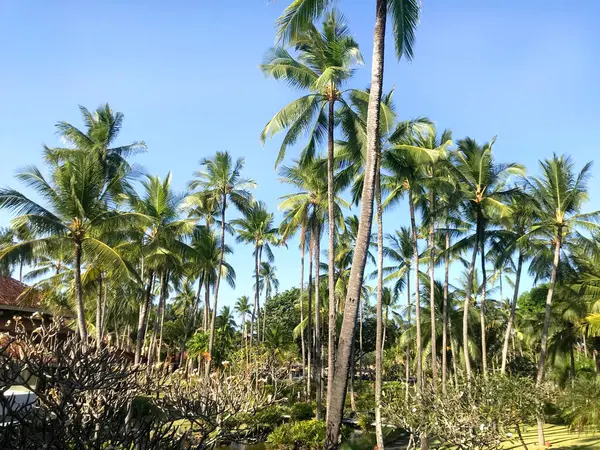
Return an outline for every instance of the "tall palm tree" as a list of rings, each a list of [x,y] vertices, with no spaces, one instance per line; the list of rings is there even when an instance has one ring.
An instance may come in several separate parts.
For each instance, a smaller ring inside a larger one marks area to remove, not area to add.
[[[249,190],[255,187],[256,183],[252,180],[243,178],[241,172],[244,165],[244,158],[239,158],[234,163],[229,152],[217,152],[213,158],[205,158],[200,161],[201,170],[194,172],[195,179],[190,184],[190,188],[197,191],[197,195],[212,200],[213,204],[218,205],[221,213],[221,250],[219,267],[223,266],[225,246],[226,218],[226,209],[231,201],[241,212],[245,211],[250,203],[251,195]],[[214,296],[210,326],[209,346],[208,351],[210,355],[214,344],[214,332],[221,271],[218,271],[214,289]],[[205,376],[209,377],[210,365],[210,359],[205,369]]]
[[[465,366],[467,377],[471,377],[471,369],[467,347],[468,317],[469,300],[472,288],[472,275],[475,269],[477,253],[481,248],[481,269],[483,278],[480,308],[482,364],[484,376],[487,372],[487,364],[485,314],[486,283],[487,277],[485,263],[485,242],[487,238],[486,229],[490,220],[501,219],[510,215],[510,207],[506,203],[516,191],[507,184],[510,176],[515,175],[520,176],[524,175],[524,169],[520,165],[513,163],[504,164],[495,162],[492,153],[492,148],[495,139],[488,143],[480,145],[470,137],[459,141],[457,151],[453,154],[454,159],[451,167],[459,183],[465,203],[466,212],[475,222],[475,234],[472,238],[475,242],[470,268],[471,278],[467,286],[464,309],[463,338],[463,349],[465,360]]]
[[[146,327],[151,305],[151,294],[155,279],[160,281],[160,289],[158,313],[162,314],[167,297],[168,281],[170,274],[182,261],[183,256],[192,254],[190,247],[184,242],[184,238],[193,232],[195,220],[179,218],[179,212],[184,198],[173,191],[172,184],[172,178],[170,173],[163,179],[157,176],[147,176],[142,182],[142,194],[132,194],[129,198],[130,205],[136,216],[144,219],[136,229],[134,233],[138,236],[130,241],[134,251],[139,251],[142,265],[140,278],[144,279],[146,283],[140,309],[137,333],[135,359],[136,363],[140,362],[142,349],[145,339]],[[156,341],[156,326],[153,332],[153,342]],[[153,359],[153,354],[149,361]]]
[[[268,211],[265,202],[253,201],[245,211],[243,217],[231,222],[236,228],[237,235],[236,240],[240,242],[252,244],[254,246],[255,270],[254,278],[259,281],[262,261],[263,250],[269,261],[273,261],[274,257],[272,252],[271,245],[277,244],[278,236],[278,229],[273,225],[274,219],[273,214]],[[250,345],[253,343],[254,325],[255,321],[260,322],[260,287],[258,281],[255,285],[254,307],[252,311],[251,318]],[[260,325],[257,328],[257,337],[260,338]]]
[[[319,283],[320,257],[320,242],[322,226],[329,216],[326,212],[328,208],[328,186],[325,180],[326,161],[319,159],[288,167],[283,166],[280,172],[282,181],[295,187],[299,191],[282,197],[280,208],[286,211],[286,222],[292,222],[305,214],[307,218],[307,228],[310,232],[310,248],[311,262],[314,254],[315,264],[315,338],[314,345],[315,367],[314,374],[316,379],[317,412],[320,416],[321,399],[320,361],[320,306]],[[350,206],[337,194],[334,199],[334,213],[333,218],[338,221],[340,228],[344,226],[341,208]],[[339,192],[340,184],[343,180],[336,178],[333,192]],[[309,296],[311,295],[311,282],[309,277]],[[309,308],[311,308],[311,301],[309,297]]]
[[[504,227],[493,234],[491,248],[491,253],[494,253],[495,265],[498,270],[507,266],[514,270],[515,278],[513,289],[513,294],[505,330],[500,371],[505,375],[508,356],[509,347],[514,327],[517,303],[523,266],[532,255],[535,248],[534,241],[521,239],[522,236],[529,235],[535,220],[535,208],[532,200],[527,194],[512,198],[510,205],[512,212],[505,222]]]
[[[98,238],[102,230],[121,224],[130,217],[111,208],[114,204],[113,192],[105,188],[105,177],[102,168],[93,156],[82,152],[75,152],[64,162],[52,165],[50,178],[48,181],[34,165],[19,172],[17,177],[43,199],[47,206],[38,203],[18,191],[8,188],[0,188],[0,208],[9,209],[18,215],[13,222],[15,227],[27,226],[33,234],[33,238],[10,246],[0,252],[0,260],[16,252],[43,255],[52,247],[57,247],[70,242],[73,249],[74,286],[75,294],[78,332],[81,339],[87,341],[87,329],[85,317],[84,294],[82,279],[82,267],[84,255],[88,260],[99,261],[118,270],[128,273],[128,269],[124,261],[116,251]]]
[[[596,223],[600,217],[600,211],[586,214],[580,212],[584,204],[588,199],[587,192],[587,184],[590,174],[591,162],[586,164],[580,172],[576,173],[571,157],[554,155],[551,159],[540,161],[541,176],[527,180],[528,187],[535,206],[535,213],[539,217],[533,226],[530,235],[522,238],[524,240],[536,235],[551,240],[554,254],[549,286],[546,301],[537,374],[537,384],[543,383],[548,346],[548,335],[552,310],[552,301],[555,288],[560,259],[561,250],[566,239],[578,229],[597,229]],[[538,417],[538,439],[539,443],[544,443],[543,420]]]
[[[314,158],[317,146],[326,134],[327,142],[328,216],[334,217],[334,152],[336,103],[345,103],[341,90],[344,83],[350,79],[354,71],[353,66],[363,62],[357,43],[353,38],[343,16],[334,9],[327,13],[320,32],[312,23],[307,23],[305,28],[297,34],[292,42],[298,54],[297,59],[292,57],[283,47],[273,48],[261,68],[266,75],[287,81],[291,86],[310,93],[284,107],[265,127],[261,135],[262,141],[283,129],[288,130],[281,147],[276,166],[283,159],[287,146],[295,143],[299,136],[305,132],[309,132],[309,140],[302,153],[301,160]],[[335,343],[336,321],[335,284],[333,270],[335,255],[335,220],[328,220],[328,265],[331,269],[328,273],[329,311],[329,339],[328,344],[329,366],[333,367]],[[331,383],[334,372],[330,369],[329,382]]]
[[[395,280],[394,291],[398,292],[406,287],[407,319],[407,325],[411,328],[411,297],[410,280],[412,259],[414,254],[412,237],[410,229],[406,227],[402,227],[394,233],[396,234],[387,234],[386,237],[388,244],[384,249],[384,254],[392,265],[383,268],[382,273],[386,276],[384,280],[386,282]],[[405,380],[408,386],[410,375],[410,351],[409,346],[407,343],[405,354]]]
[[[412,59],[415,33],[419,18],[420,6],[418,0],[376,0],[374,38],[370,97],[369,101],[367,127],[367,152],[365,176],[361,205],[360,226],[344,311],[344,317],[336,357],[334,383],[328,388],[332,391],[330,408],[332,413],[328,414],[327,436],[324,448],[337,448],[339,444],[340,430],[346,393],[350,361],[358,311],[358,304],[357,300],[360,296],[370,237],[372,223],[377,151],[379,142],[379,132],[380,106],[383,84],[384,50],[385,33],[388,11],[393,21],[393,32],[397,58]],[[292,41],[306,28],[308,24],[322,14],[331,2],[330,0],[295,0],[286,9],[277,21],[278,28],[277,35],[281,41]]]
[[[238,298],[235,305],[235,310],[241,317],[242,340],[245,344],[247,336],[247,327],[246,316],[251,313],[250,300],[248,296],[245,295]]]
[[[265,291],[265,308],[263,308],[263,329],[262,338],[264,343],[266,328],[266,307],[267,303],[271,298],[273,288],[277,294],[279,287],[279,281],[276,274],[276,267],[267,261],[266,261],[261,263],[258,282],[260,291]]]

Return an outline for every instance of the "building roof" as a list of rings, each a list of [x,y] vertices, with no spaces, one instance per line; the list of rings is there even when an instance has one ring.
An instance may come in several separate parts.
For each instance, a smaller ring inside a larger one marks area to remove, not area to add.
[[[36,294],[20,297],[28,288],[28,286],[21,282],[9,277],[0,276],[0,307],[14,307],[18,309],[27,308],[40,309],[39,297]]]

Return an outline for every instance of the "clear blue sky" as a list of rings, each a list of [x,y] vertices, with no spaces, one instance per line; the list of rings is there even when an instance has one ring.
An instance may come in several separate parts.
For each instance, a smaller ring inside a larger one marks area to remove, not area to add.
[[[6,0],[0,3],[0,100],[0,185],[18,186],[13,177],[16,168],[40,161],[41,144],[58,145],[53,126],[59,119],[80,125],[77,104],[92,109],[105,102],[126,115],[120,142],[145,139],[150,152],[135,159],[151,173],[164,175],[171,170],[177,189],[184,189],[199,159],[222,149],[246,158],[246,173],[260,183],[255,195],[274,208],[285,189],[278,182],[273,166],[278,146],[276,140],[261,148],[257,137],[267,120],[282,106],[298,95],[281,83],[265,79],[257,67],[266,49],[274,43],[274,21],[288,2],[259,0],[203,1],[99,1],[95,2]],[[386,89],[396,86],[396,101],[401,117],[429,116],[442,128],[452,128],[455,139],[469,135],[483,141],[498,135],[495,150],[499,159],[524,163],[531,174],[537,172],[537,160],[553,153],[570,152],[580,165],[594,158],[598,145],[594,137],[600,119],[598,77],[600,69],[600,2],[593,0],[570,2],[551,0],[424,0],[413,63],[396,63],[390,39],[385,70]],[[369,84],[374,1],[339,1],[337,5],[347,18],[364,54],[365,62],[351,85],[362,88]],[[251,293],[251,249],[236,246],[233,262],[238,275],[238,290],[223,289],[223,304],[231,304],[239,295]],[[299,265],[296,248],[276,250],[276,263],[283,289],[298,283]],[[388,231],[405,222],[406,210],[398,209],[387,214],[386,225]],[[596,195],[598,180],[591,180],[591,195]],[[0,225],[5,225],[10,217],[0,211]],[[598,200],[593,200],[590,208],[600,207]]]

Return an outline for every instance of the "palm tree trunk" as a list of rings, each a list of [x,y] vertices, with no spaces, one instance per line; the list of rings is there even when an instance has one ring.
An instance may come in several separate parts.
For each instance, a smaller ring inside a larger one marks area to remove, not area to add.
[[[214,287],[214,292],[213,307],[210,325],[209,344],[208,352],[210,356],[205,365],[205,378],[208,378],[210,372],[215,333],[216,312],[217,308],[218,297],[221,274],[224,259],[225,245],[225,229],[226,225],[225,220],[225,215],[227,204],[227,197],[225,194],[222,199],[221,224],[221,245],[219,257],[219,264],[217,268],[217,274]]]
[[[410,287],[411,265],[407,263],[406,268],[407,303],[407,327],[410,328],[411,324],[411,291]],[[410,360],[410,344],[408,341],[406,345],[405,356],[405,372],[406,384],[405,399],[408,400],[411,373]]]
[[[106,326],[108,313],[108,297],[107,299],[108,293],[107,294],[108,287],[108,283],[106,280],[103,284],[103,293],[102,306],[101,329],[101,336],[105,335]]]
[[[487,377],[487,353],[486,334],[485,315],[486,289],[487,279],[485,263],[485,241],[483,219],[481,215],[478,219],[479,229],[480,234],[479,238],[479,242],[481,246],[481,252],[480,256],[481,260],[482,282],[481,289],[480,314],[481,338],[482,366],[484,377]]]
[[[85,313],[81,275],[81,267],[82,249],[81,242],[75,240],[74,245],[74,271],[77,308],[77,322],[80,339],[85,343],[87,342],[87,330],[85,317]]]
[[[267,303],[270,298],[270,287],[267,286],[265,296],[265,301],[263,307],[263,314],[262,335],[262,341],[264,344],[266,333],[266,317],[267,319],[266,307]],[[269,281],[265,281],[266,284]]]
[[[98,279],[98,292],[96,304],[96,347],[99,352],[102,340],[102,314],[103,304],[102,300],[103,296],[103,278],[101,273]]]
[[[546,302],[544,323],[541,338],[541,346],[536,383],[538,386],[542,384],[544,378],[545,364],[547,353],[547,349],[548,335],[551,316],[552,297],[556,282],[558,267],[560,259],[560,253],[562,241],[562,229],[558,227],[555,239],[554,257],[550,284],[547,295]],[[538,427],[538,444],[543,446],[545,441],[543,427],[544,422],[543,417],[538,417],[537,421]]]
[[[161,354],[163,339],[163,333],[164,321],[166,306],[166,300],[168,296],[168,292],[169,274],[167,274],[165,278],[165,292],[164,292],[162,305],[160,313],[161,313],[160,326],[159,341],[157,351],[157,360],[159,364],[161,361]]]
[[[305,228],[304,223],[302,226],[300,239],[301,255],[301,265],[300,288],[300,327],[301,343],[302,365],[303,377],[307,376],[306,375],[306,353],[304,333],[304,329],[302,325],[304,322],[304,314],[303,297],[304,289],[303,285],[304,281],[304,270],[305,248]]]
[[[469,341],[469,309],[471,301],[471,296],[473,285],[473,280],[477,255],[479,246],[478,243],[478,239],[479,233],[476,233],[476,241],[474,247],[468,276],[463,312],[463,348],[465,367],[465,371],[467,379],[470,379],[471,375],[471,369],[469,351],[468,345]]]
[[[450,262],[448,253],[450,246],[450,234],[448,229],[447,229],[445,235],[445,243],[444,266],[445,271],[444,276],[443,303],[442,346],[442,391],[446,394],[447,374],[447,354],[448,322],[449,277]],[[448,225],[446,222],[446,229]],[[454,354],[452,356],[454,359]]]
[[[359,357],[359,385],[362,386],[363,378],[363,300],[362,295],[359,298],[359,348],[360,352]]]
[[[313,266],[314,240],[314,230],[311,229],[309,249],[309,269],[308,294],[307,317],[307,373],[306,377],[307,385],[307,398],[311,400],[312,373],[313,369],[312,365],[313,355],[313,344],[312,317],[313,283],[313,276],[312,272]]]
[[[376,316],[376,363],[375,367],[376,371],[375,382],[375,418],[376,440],[378,450],[384,450],[383,431],[381,417],[382,372],[383,342],[383,233],[382,212],[381,195],[380,172],[381,152],[378,150],[375,189],[376,210],[377,218],[377,247],[378,251],[377,268],[377,293]]]
[[[376,0],[376,20],[374,32],[371,85],[368,107],[366,159],[359,224],[344,309],[344,316],[340,333],[337,350],[333,383],[331,387],[331,409],[327,423],[327,429],[324,447],[329,450],[339,447],[340,431],[346,394],[350,360],[355,332],[358,308],[370,238],[373,215],[373,203],[377,152],[380,139],[379,133],[380,111],[384,66],[384,52],[387,0]]]
[[[152,365],[155,360],[157,349],[156,350],[158,336],[159,326],[159,317],[161,316],[164,305],[165,298],[166,272],[167,271],[163,270],[160,277],[160,284],[159,303],[157,307],[156,314],[154,320],[152,334],[149,351],[148,352],[148,369],[151,371]],[[157,351],[160,352],[160,347]]]
[[[516,307],[518,298],[520,281],[522,268],[524,257],[521,251],[519,252],[513,297],[505,334],[503,346],[501,366],[501,373],[503,376],[506,372],[506,367],[510,340],[513,332],[513,327],[516,311]]]
[[[449,320],[448,325],[448,332],[450,336],[451,356],[452,360],[454,383],[457,387],[459,383],[458,378],[458,363],[457,365],[458,353],[455,344],[455,339],[453,339],[452,328],[452,324]]]
[[[434,276],[435,264],[435,196],[433,189],[430,189],[430,199],[429,197],[430,209],[429,213],[430,215],[429,236],[430,244],[429,278],[430,284],[430,305],[431,327],[431,359],[432,381],[433,392],[437,394],[438,384],[437,348],[437,343],[435,295],[435,280]]]
[[[329,293],[328,348],[328,362],[327,405],[331,405],[331,398],[332,392],[331,387],[333,383],[335,359],[336,310],[335,287],[335,249],[334,245],[335,233],[334,206],[334,141],[334,104],[335,100],[333,96],[329,102],[328,127],[328,146],[327,161],[328,183],[328,224],[329,228],[328,241],[328,289]],[[331,95],[334,96],[334,89],[333,82],[331,82]],[[327,409],[327,418],[329,415],[329,406]]]
[[[413,247],[413,262],[415,278],[415,311],[416,333],[416,358],[417,384],[418,388],[422,390],[424,387],[422,360],[422,342],[421,319],[420,300],[419,277],[419,257],[417,231],[416,224],[414,202],[412,188],[409,188],[408,193],[408,197],[410,213],[412,243]]]
[[[355,366],[355,345],[353,345],[352,350],[350,369],[350,381],[349,390],[351,409],[353,413],[357,411],[356,401],[354,391]]]
[[[315,383],[316,409],[316,419],[321,421],[322,415],[322,379],[321,326],[321,313],[319,272],[320,268],[320,244],[321,232],[320,228],[321,224],[315,224],[315,246],[314,250],[315,264],[314,270],[315,288],[315,367],[314,371]]]
[[[141,356],[145,338],[146,324],[148,316],[150,300],[154,274],[152,270],[148,274],[148,281],[145,289],[140,307],[137,332],[135,353],[134,360],[135,366],[141,362]]]

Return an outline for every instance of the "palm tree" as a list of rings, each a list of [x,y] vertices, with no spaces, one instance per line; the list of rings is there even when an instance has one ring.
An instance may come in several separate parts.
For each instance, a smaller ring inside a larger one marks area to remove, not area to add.
[[[361,204],[360,225],[344,312],[344,316],[336,358],[334,383],[329,387],[332,391],[330,408],[332,413],[328,414],[328,424],[325,448],[337,448],[339,444],[340,430],[347,385],[348,376],[358,310],[357,300],[360,296],[371,231],[375,183],[376,161],[379,138],[380,105],[383,85],[384,51],[385,30],[388,12],[392,16],[397,59],[403,56],[412,60],[415,34],[419,16],[420,6],[418,0],[376,0],[376,19],[375,23],[370,97],[368,109],[367,132],[367,153],[364,185]],[[327,0],[295,0],[284,12],[277,21],[278,29],[277,34],[280,40],[292,41],[305,30],[308,24],[322,14],[331,2]]]
[[[282,181],[295,187],[300,191],[282,197],[280,208],[286,212],[285,223],[294,223],[305,214],[307,218],[307,228],[310,232],[310,248],[309,253],[311,257],[309,265],[312,269],[312,258],[314,255],[315,265],[315,338],[314,345],[315,367],[314,374],[316,378],[317,416],[320,417],[321,398],[320,361],[320,306],[319,283],[320,257],[320,241],[322,226],[329,216],[324,213],[328,210],[328,185],[324,182],[325,178],[326,161],[320,159],[312,160],[288,168],[284,166],[280,171]],[[349,206],[342,198],[336,195],[334,199],[334,220],[338,220],[341,228],[344,224],[341,208]],[[312,278],[309,276],[309,300],[308,307],[311,308],[311,297]],[[334,192],[339,192],[341,180],[337,177]],[[288,226],[284,225],[284,229]]]
[[[410,279],[412,259],[414,253],[412,235],[410,229],[406,227],[402,227],[394,233],[396,234],[387,234],[386,239],[388,242],[388,246],[384,247],[384,254],[393,265],[382,268],[382,274],[387,275],[384,281],[389,281],[396,280],[394,291],[398,292],[406,286],[407,312],[407,326],[411,327],[411,298]],[[410,379],[410,351],[407,343],[405,358],[405,379],[407,387]],[[406,393],[408,396],[408,389]]]
[[[452,169],[458,181],[464,199],[466,212],[475,221],[475,234],[471,240],[475,241],[470,268],[471,274],[474,273],[478,250],[481,249],[481,269],[483,278],[480,308],[482,364],[484,376],[487,372],[486,332],[485,321],[485,305],[487,277],[485,263],[485,253],[486,229],[490,220],[508,217],[511,211],[509,206],[505,203],[516,191],[507,186],[508,179],[512,175],[525,175],[522,166],[512,163],[506,164],[496,163],[493,158],[492,151],[494,140],[481,146],[470,137],[459,141],[457,151],[453,154],[454,158]],[[471,369],[467,345],[469,300],[472,288],[472,275],[466,290],[464,310],[463,337],[463,349],[465,360],[466,377],[471,377]]]
[[[217,152],[213,158],[204,158],[199,162],[202,169],[194,173],[195,179],[190,184],[190,188],[198,191],[196,195],[207,198],[221,210],[221,249],[219,267],[223,266],[225,246],[226,216],[226,210],[229,202],[233,203],[241,212],[245,211],[250,203],[251,195],[249,190],[255,187],[256,183],[250,179],[242,178],[241,172],[244,165],[244,159],[240,158],[233,162],[231,156],[228,152]],[[207,352],[211,353],[214,343],[214,332],[221,271],[218,271],[214,289],[214,296],[210,326],[209,347]],[[205,369],[205,377],[210,373],[210,359]]]
[[[273,261],[274,257],[270,246],[277,243],[278,230],[273,225],[274,220],[273,214],[268,212],[265,203],[254,201],[250,205],[244,212],[244,217],[231,222],[236,228],[237,235],[236,240],[240,242],[248,243],[254,245],[255,269],[255,280],[259,280],[262,260],[262,255],[264,251],[269,261]],[[260,313],[260,289],[258,281],[255,286],[254,308],[251,317],[250,346],[252,346],[255,320],[259,323]],[[260,338],[260,325],[257,329],[257,334]]]
[[[274,287],[276,293],[278,292],[279,286],[279,281],[276,275],[276,267],[268,262],[262,262],[260,267],[258,283],[260,291],[265,290],[265,308],[263,308],[263,331],[262,338],[264,343],[266,327],[266,307],[267,303],[271,298],[272,291]]]
[[[535,218],[535,212],[534,205],[530,197],[526,195],[520,195],[511,200],[510,207],[512,212],[505,222],[505,226],[493,234],[491,248],[491,253],[495,254],[495,264],[497,269],[507,266],[515,271],[515,279],[513,289],[513,294],[504,337],[500,372],[505,375],[510,342],[513,332],[522,271],[524,263],[532,256],[535,247],[533,240],[522,240],[522,236],[530,234]],[[516,264],[513,258],[516,252]]]
[[[245,295],[238,298],[235,305],[235,309],[241,317],[242,329],[242,338],[243,342],[246,342],[247,334],[247,326],[246,317],[251,311],[250,300],[248,296]]]
[[[576,174],[573,163],[569,156],[555,156],[540,162],[541,176],[527,180],[528,187],[535,206],[535,213],[539,218],[532,227],[531,234],[550,240],[554,249],[554,255],[550,280],[546,301],[544,320],[541,338],[541,347],[536,381],[538,385],[543,382],[548,345],[548,335],[552,310],[552,299],[555,288],[560,259],[560,253],[566,239],[579,228],[597,230],[596,222],[600,217],[600,212],[596,212],[587,214],[581,213],[581,208],[588,198],[587,193],[587,181],[590,175],[591,162],[586,164],[580,172]],[[543,420],[538,418],[538,439],[539,443],[544,443]],[[532,236],[523,236],[523,240]]]
[[[285,79],[292,87],[311,92],[284,107],[265,127],[261,135],[262,141],[283,129],[288,130],[281,147],[276,165],[283,159],[287,146],[294,144],[301,134],[309,132],[309,140],[302,153],[301,160],[314,158],[317,146],[325,135],[326,126],[327,145],[328,215],[334,217],[334,155],[336,102],[345,103],[341,89],[343,85],[354,74],[353,66],[363,62],[357,43],[353,38],[343,16],[333,9],[326,15],[321,32],[311,23],[295,36],[293,43],[298,54],[298,59],[293,58],[282,46],[272,49],[265,62],[261,67],[264,73],[277,79]],[[335,220],[328,220],[328,265],[331,269],[328,273],[329,311],[329,340],[328,344],[329,366],[333,368],[335,341],[336,322],[335,305],[335,284],[333,270],[335,255]],[[331,383],[334,372],[330,369],[329,382]]]
[[[73,249],[74,282],[78,332],[81,339],[86,341],[87,337],[82,276],[82,266],[84,257],[123,272],[129,272],[126,264],[116,251],[98,238],[102,230],[121,224],[131,217],[110,208],[114,203],[111,191],[106,189],[103,170],[94,157],[82,152],[74,152],[67,161],[51,167],[51,176],[49,182],[36,167],[32,166],[18,173],[17,177],[46,202],[47,206],[37,203],[18,191],[8,188],[0,189],[0,208],[8,209],[19,215],[12,223],[17,228],[25,226],[30,229],[33,235],[32,239],[9,246],[0,252],[0,260],[16,252],[20,254],[24,252],[36,255],[43,255],[52,247],[57,247],[70,242]]]
[[[193,232],[195,219],[180,219],[179,212],[184,197],[175,193],[172,187],[172,178],[169,172],[164,180],[156,176],[147,176],[142,182],[142,195],[130,194],[129,201],[132,209],[143,221],[135,232],[138,236],[131,241],[130,246],[141,255],[142,265],[140,278],[144,278],[146,284],[141,304],[137,332],[135,359],[136,363],[140,362],[142,349],[145,339],[147,322],[151,305],[152,290],[155,280],[159,280],[159,304],[151,343],[151,347],[155,346],[158,329],[158,314],[163,314],[168,291],[169,278],[173,272],[181,263],[184,255],[191,255],[192,249],[182,240]],[[154,356],[151,351],[148,356],[150,364]]]

